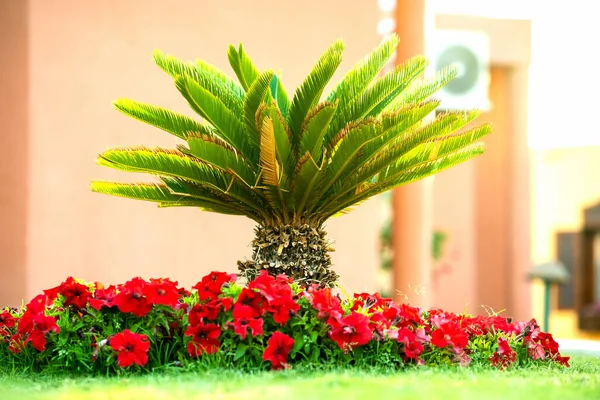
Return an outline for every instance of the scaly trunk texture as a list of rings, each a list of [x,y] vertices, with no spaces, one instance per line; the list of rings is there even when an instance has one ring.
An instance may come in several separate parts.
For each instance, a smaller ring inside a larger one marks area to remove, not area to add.
[[[322,287],[329,286],[334,286],[338,278],[337,274],[331,270],[331,260],[328,252],[333,251],[329,242],[325,239],[326,233],[321,227],[315,227],[308,224],[300,225],[286,225],[267,227],[260,226],[255,227],[255,238],[252,242],[253,252],[251,261],[238,261],[240,274],[250,280],[257,276],[260,270],[267,270],[270,275],[274,276],[281,274],[291,277],[302,286],[308,286],[312,284],[317,284]]]

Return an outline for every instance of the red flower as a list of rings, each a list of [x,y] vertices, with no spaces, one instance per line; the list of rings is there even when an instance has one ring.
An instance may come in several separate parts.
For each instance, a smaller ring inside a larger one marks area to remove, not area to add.
[[[233,316],[234,322],[229,324],[234,327],[234,332],[244,339],[246,338],[247,330],[249,329],[252,336],[263,335],[263,320],[260,318],[253,318],[253,312],[251,307],[237,304],[233,308]]]
[[[103,307],[112,307],[114,304],[114,300],[117,295],[116,288],[112,285],[105,289],[101,284],[97,282],[96,284],[96,288],[93,294],[93,298],[89,298],[89,303],[92,308],[99,310]]]
[[[10,334],[9,329],[14,327],[16,322],[14,321],[16,321],[12,314],[7,311],[3,311],[0,315],[0,338],[4,337],[5,336],[10,336]]]
[[[19,331],[22,335],[29,334],[24,343],[31,342],[34,348],[41,352],[45,350],[46,342],[46,334],[50,332],[59,333],[59,328],[56,323],[56,319],[51,316],[46,316],[42,314],[33,315],[26,312],[19,323]]]
[[[512,364],[516,361],[516,351],[512,350],[505,338],[501,337],[498,340],[498,350],[491,355],[489,358],[490,363],[494,366],[504,369],[508,368]]]
[[[431,343],[437,347],[444,348],[450,345],[455,352],[458,353],[468,345],[468,336],[462,331],[460,326],[455,322],[448,322],[443,324],[431,334]]]
[[[264,352],[262,357],[264,361],[269,361],[271,364],[271,368],[277,370],[277,369],[288,368],[287,360],[289,353],[293,347],[294,341],[291,337],[276,330],[268,341],[267,347]]]
[[[311,304],[318,312],[316,317],[321,320],[326,321],[330,318],[339,319],[344,315],[341,309],[341,303],[339,298],[333,294],[330,288],[318,289],[314,286],[309,289]]]
[[[191,288],[197,289],[200,300],[209,300],[217,298],[221,291],[223,284],[230,282],[234,282],[237,278],[235,274],[229,274],[222,272],[217,272],[213,271],[208,275],[202,278],[203,279]]]
[[[185,332],[185,336],[192,336],[192,340],[188,343],[187,348],[188,353],[193,357],[197,357],[203,354],[213,354],[218,350],[220,343],[218,339],[221,333],[221,330],[219,326],[215,324],[204,324],[201,322],[198,324],[193,326],[189,326]]]
[[[366,293],[362,293],[353,295],[354,301],[351,310],[356,311],[363,310],[368,312],[374,309],[386,307],[389,303],[393,302],[391,298],[382,298],[379,293],[374,293],[373,295]]]
[[[271,276],[263,269],[260,274],[252,281],[248,284],[248,288],[256,290],[267,300],[267,312],[272,313],[274,321],[282,325],[286,323],[290,316],[290,312],[296,312],[301,308],[293,299],[293,293],[289,284],[291,280],[284,275],[278,275],[275,279]]]
[[[283,274],[279,275],[275,278],[268,274],[267,270],[262,270],[260,274],[252,281],[248,283],[248,288],[257,290],[270,302],[276,298],[285,297],[292,298],[293,294],[289,285],[290,279]]]
[[[397,341],[402,345],[401,350],[404,354],[405,358],[418,360],[420,354],[423,352],[424,348],[422,344],[418,341],[416,336],[413,332],[408,329],[403,327],[398,330],[397,337]]]
[[[85,308],[87,304],[88,300],[91,296],[88,286],[85,285],[78,282],[72,277],[68,277],[65,282],[58,286],[44,291],[49,300],[54,300],[58,294],[62,295],[64,298],[64,306],[66,307],[72,304],[78,308]]]
[[[118,365],[123,368],[136,364],[143,367],[148,361],[148,354],[150,344],[146,335],[134,333],[126,329],[122,332],[115,335],[110,339],[110,346],[114,351],[118,352],[117,359]]]
[[[208,320],[216,320],[221,312],[225,312],[230,310],[232,306],[232,299],[228,297],[224,297],[209,301],[208,303],[202,304],[196,304],[190,311],[188,317],[188,321],[190,325],[196,325],[200,323],[204,318]]]
[[[555,354],[552,359],[556,362],[564,366],[569,367],[571,367],[570,366],[569,362],[570,358],[569,356],[562,356],[558,354]]]
[[[263,315],[266,311],[268,303],[265,297],[260,293],[256,291],[244,287],[241,292],[235,304],[239,304],[249,306],[252,308],[254,317],[259,317]]]
[[[369,319],[365,315],[354,312],[351,314],[341,319],[329,334],[331,339],[335,341],[341,349],[345,352],[352,350],[353,348],[367,344],[371,340],[373,335],[369,327]]]
[[[143,279],[136,277],[126,283],[119,288],[119,292],[113,300],[113,304],[117,306],[121,312],[128,312],[140,317],[144,316],[150,312],[152,308],[152,304],[149,303],[145,295],[146,286],[147,284]]]
[[[150,283],[147,283],[144,290],[147,300],[150,304],[160,304],[169,306],[174,308],[178,305],[181,295],[177,286],[177,282],[173,282],[168,279],[164,279],[150,279]]]
[[[553,338],[552,334],[544,332],[540,332],[535,340],[544,348],[545,352],[551,355],[557,354],[559,351],[559,346],[557,342]]]

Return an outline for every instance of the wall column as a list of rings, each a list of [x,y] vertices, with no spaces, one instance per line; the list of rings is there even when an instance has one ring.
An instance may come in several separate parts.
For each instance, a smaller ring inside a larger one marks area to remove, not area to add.
[[[430,270],[431,210],[432,206],[431,201],[432,183],[431,178],[412,183],[394,190],[392,197],[393,223],[393,246],[394,250],[393,271],[393,287],[398,301],[408,301],[412,304],[427,308],[431,306],[433,293],[430,292]],[[410,1],[398,1],[396,8],[396,29],[401,41],[397,51],[397,64],[413,56],[420,54],[425,54],[425,32],[427,28],[427,14],[425,0],[412,0]]]
[[[0,135],[0,148],[2,152],[0,160],[0,307],[7,305],[20,306],[26,283],[26,236],[28,193],[27,187],[28,177],[28,40],[28,0],[20,1],[0,1],[0,85],[2,92],[0,99],[0,121],[2,121],[2,131]]]

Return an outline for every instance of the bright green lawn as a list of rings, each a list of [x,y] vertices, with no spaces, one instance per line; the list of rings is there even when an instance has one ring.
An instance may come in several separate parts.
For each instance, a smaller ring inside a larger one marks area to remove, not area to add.
[[[371,400],[408,398],[433,400],[470,399],[484,400],[491,399],[561,399],[600,399],[600,358],[575,356],[570,369],[547,369],[499,371],[490,369],[459,368],[441,369],[424,368],[407,370],[392,374],[371,373],[354,371],[312,372],[291,370],[280,373],[263,373],[251,374],[228,371],[204,373],[165,373],[125,378],[79,378],[75,379],[55,378],[38,375],[18,376],[0,375],[0,400],[88,400],[136,400],[253,399],[305,400],[310,399],[367,399]]]

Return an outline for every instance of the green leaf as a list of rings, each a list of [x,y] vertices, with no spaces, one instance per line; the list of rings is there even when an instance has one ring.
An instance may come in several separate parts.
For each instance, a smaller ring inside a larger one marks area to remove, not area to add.
[[[300,155],[309,152],[314,160],[319,161],[322,155],[324,138],[330,123],[339,103],[330,103],[324,102],[312,110],[310,114],[307,116],[302,129],[302,134],[300,144]]]
[[[292,153],[291,144],[291,136],[286,128],[285,121],[278,108],[276,107],[269,107],[268,109],[269,116],[273,124],[277,153],[277,158],[283,167],[283,171],[286,177],[292,176],[295,166],[295,161]]]
[[[460,135],[461,139],[452,144],[440,147],[440,142],[445,142],[443,138],[432,140],[414,151],[409,153],[397,160],[394,164],[389,166],[381,173],[376,182],[368,184],[358,193],[349,194],[347,198],[330,207],[327,211],[322,211],[327,215],[333,215],[343,209],[367,198],[405,184],[421,179],[468,160],[483,152],[483,143],[475,142],[492,131],[489,125],[485,125]]]
[[[469,122],[475,117],[476,113],[447,113],[436,117],[434,121],[424,126],[405,133],[396,144],[388,148],[384,147],[380,150],[370,154],[369,160],[359,165],[355,176],[345,181],[342,187],[342,192],[347,192],[348,190],[357,186],[382,170],[387,169],[389,165],[400,157],[412,150],[420,144],[436,137],[446,135],[461,128]]]
[[[397,35],[393,34],[386,39],[370,54],[356,64],[350,72],[348,72],[329,95],[327,100],[332,103],[338,100],[343,104],[350,102],[362,93],[387,63],[398,45],[399,39]]]
[[[352,121],[358,121],[369,116],[376,116],[383,110],[384,106],[410,85],[410,83],[420,75],[426,66],[426,60],[422,57],[415,57],[396,69],[384,75],[382,78],[378,79],[359,96],[351,102],[340,105],[329,128],[326,138],[326,142],[332,139],[348,123]]]
[[[248,347],[249,346],[243,343],[238,343],[236,347],[236,351],[234,355],[233,361],[236,361],[243,357],[246,353]]]
[[[228,170],[234,173],[249,186],[254,186],[257,178],[256,172],[241,155],[237,154],[233,148],[221,139],[204,135],[188,136],[187,140],[189,147],[189,154],[207,163],[224,170]]]
[[[237,52],[234,46],[230,45],[228,51],[228,56],[229,62],[243,88],[247,91],[255,80],[260,74],[258,70],[244,51],[242,44],[239,45],[239,49]]]
[[[315,200],[318,202],[325,194],[330,187],[335,184],[342,175],[352,164],[357,163],[357,158],[359,158],[361,149],[369,143],[377,139],[382,133],[378,122],[374,120],[348,126],[336,137],[330,147],[332,154],[327,165],[325,172],[325,184],[321,187]],[[314,208],[310,207],[309,211]]]
[[[300,331],[295,332],[293,336],[294,343],[291,352],[293,354],[299,351],[303,346],[305,342],[304,337],[304,333],[302,330],[298,330]]]
[[[209,64],[199,60],[194,63],[185,62],[156,50],[153,54],[157,65],[174,79],[180,76],[186,76],[192,79],[199,85],[219,99],[234,113],[239,114],[242,110],[242,103],[244,96],[244,90],[232,79],[217,68]]]
[[[219,99],[187,77],[183,76],[179,76],[176,80],[177,87],[193,109],[215,127],[221,137],[249,160],[253,165],[257,165],[258,159],[258,146],[251,141],[246,133],[244,125]]]
[[[163,108],[122,98],[117,100],[113,103],[116,109],[128,116],[156,127],[172,134],[184,140],[187,134],[192,132],[196,132],[209,134],[210,130],[205,126],[198,122],[190,118]]]
[[[382,100],[366,115],[373,116],[380,114],[385,108],[389,104],[396,98],[413,82],[424,72],[428,64],[428,60],[423,56],[416,56],[403,63],[395,69],[395,73],[399,79],[400,83]],[[411,100],[409,104],[411,104],[427,99],[425,98],[418,100],[418,98],[415,100]]]
[[[259,127],[257,127],[256,114],[259,107],[263,102],[264,99],[269,90],[270,83],[274,75],[273,71],[266,71],[256,79],[254,81],[248,90],[245,98],[243,107],[244,111],[245,122],[247,129],[250,134],[249,137],[257,144],[259,140]]]
[[[242,183],[230,172],[217,170],[177,151],[160,149],[150,149],[142,147],[132,148],[110,149],[101,154],[98,159],[99,164],[122,170],[134,172],[144,172],[157,175],[179,178],[194,182],[200,186],[209,188],[236,200],[260,214],[266,206],[251,189]]]
[[[300,86],[296,91],[289,111],[288,120],[288,124],[293,135],[299,137],[301,126],[309,111],[312,108],[317,104],[325,87],[341,62],[344,46],[341,41],[336,41],[333,45],[329,47],[323,55],[319,59],[316,64]]]
[[[277,75],[274,76],[271,82],[271,92],[272,96],[275,100],[280,111],[284,118],[287,118],[288,112],[290,105],[290,101],[287,93],[281,81]]]
[[[150,201],[158,203],[162,206],[185,206],[198,207],[204,210],[236,215],[245,215],[239,210],[221,205],[207,200],[201,200],[180,195],[175,195],[170,192],[166,185],[160,184],[132,183],[121,183],[96,181],[91,183],[91,189],[93,192],[107,194],[114,196],[140,200]]]
[[[298,161],[294,178],[290,197],[292,205],[296,214],[300,214],[304,211],[305,207],[309,202],[311,195],[314,196],[313,190],[319,181],[321,169],[312,158],[308,150]]]
[[[385,107],[385,111],[392,111],[410,104],[419,103],[428,98],[438,90],[444,86],[454,78],[458,74],[458,70],[456,66],[450,65],[437,72],[433,78],[415,82],[403,93],[391,102]]]

